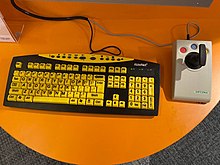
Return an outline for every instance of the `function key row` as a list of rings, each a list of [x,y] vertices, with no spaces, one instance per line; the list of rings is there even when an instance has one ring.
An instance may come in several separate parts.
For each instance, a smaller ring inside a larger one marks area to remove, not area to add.
[[[28,66],[27,64],[28,69],[38,69],[47,70],[51,70],[52,68],[52,64],[48,63],[38,63],[28,62]]]

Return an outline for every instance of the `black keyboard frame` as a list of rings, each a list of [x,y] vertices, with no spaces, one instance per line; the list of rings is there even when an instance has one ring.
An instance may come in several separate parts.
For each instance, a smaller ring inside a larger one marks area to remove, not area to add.
[[[159,103],[160,89],[160,65],[156,63],[149,62],[141,60],[136,60],[124,62],[106,63],[86,63],[63,61],[57,60],[41,57],[37,55],[32,55],[20,56],[14,57],[11,63],[10,70],[8,76],[8,80],[5,93],[4,101],[3,105],[11,107],[22,108],[26,108],[38,110],[54,111],[69,112],[91,113],[106,114],[113,114],[130,115],[153,116],[157,116],[158,114]],[[90,106],[59,104],[38,103],[16,102],[7,101],[7,98],[12,80],[14,70],[31,71],[55,72],[67,73],[90,74],[104,74],[106,78],[105,85],[106,92],[104,94],[104,106],[102,107],[94,106]],[[155,110],[141,110],[137,109],[113,107],[106,107],[106,101],[110,95],[114,94],[114,90],[126,101],[126,107],[127,107],[128,99],[129,80],[129,76],[139,76],[154,77],[154,94],[155,92],[154,101],[154,106]],[[112,90],[107,91],[107,81],[108,75],[115,75],[126,76],[127,81],[126,82],[126,89],[117,89],[113,88]],[[20,69],[15,68],[15,63],[20,60],[23,64],[23,66],[27,66],[28,62],[48,63],[52,63],[52,70],[32,69],[28,69],[27,67],[23,67]],[[56,71],[54,66],[58,63],[63,64],[75,64],[79,65],[79,71]],[[89,65],[100,66],[106,66],[106,73],[94,72],[82,72],[82,65],[86,65],[85,64]],[[128,68],[127,74],[113,73],[108,73],[108,66],[120,67],[124,66]],[[140,72],[140,69],[144,66],[134,66],[134,64],[144,64],[148,64],[144,68],[148,72]],[[129,68],[137,68],[137,70],[132,72]],[[134,73],[136,75],[130,75]]]

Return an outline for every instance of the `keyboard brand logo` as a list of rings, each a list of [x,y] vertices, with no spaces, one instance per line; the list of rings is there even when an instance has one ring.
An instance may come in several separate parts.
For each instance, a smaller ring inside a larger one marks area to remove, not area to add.
[[[145,63],[134,63],[134,66],[143,66],[145,67],[149,64],[147,63],[143,64]]]

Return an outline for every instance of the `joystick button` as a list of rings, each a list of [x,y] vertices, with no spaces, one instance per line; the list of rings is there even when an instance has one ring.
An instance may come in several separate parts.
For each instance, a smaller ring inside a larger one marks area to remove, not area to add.
[[[181,53],[186,53],[187,49],[185,47],[181,47],[180,50]]]
[[[191,47],[194,51],[195,50],[197,49],[197,45],[196,44],[192,44]]]

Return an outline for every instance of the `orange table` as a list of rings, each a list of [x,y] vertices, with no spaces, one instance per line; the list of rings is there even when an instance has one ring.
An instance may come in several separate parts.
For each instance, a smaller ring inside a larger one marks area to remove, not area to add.
[[[108,36],[96,28],[96,33],[94,41],[94,47],[97,48],[110,44],[114,44],[120,47],[123,51],[123,56],[156,62],[161,65],[161,74],[160,103],[159,116],[155,117],[137,117],[109,115],[104,115],[69,113],[64,113],[40,111],[30,111],[26,109],[19,109],[7,107],[0,105],[0,126],[16,139],[25,145],[40,153],[55,159],[66,162],[80,164],[114,164],[127,162],[148,156],[170,145],[180,139],[190,131],[204,119],[218,102],[220,98],[220,92],[218,87],[220,83],[219,69],[220,61],[220,24],[218,20],[219,14],[212,19],[208,18],[193,19],[199,23],[202,29],[200,34],[197,39],[200,40],[213,40],[213,68],[212,91],[212,98],[210,103],[204,105],[187,103],[175,102],[171,100],[171,76],[172,72],[171,63],[172,56],[171,47],[159,48],[150,45],[138,40],[127,37],[114,37]],[[25,26],[21,41],[17,44],[0,43],[0,64],[1,68],[0,73],[0,101],[2,104],[10,64],[12,57],[16,55],[32,54],[37,53],[46,53],[79,52],[88,53],[88,39],[89,37],[88,26],[80,21],[72,22],[49,22],[32,20],[25,17],[23,19]],[[191,17],[182,18],[180,13],[179,18],[160,18],[148,19],[139,14],[142,19],[131,18],[127,17],[123,20],[121,15],[118,19],[113,19],[114,13],[107,20],[107,15],[101,16],[106,19],[96,21],[98,21],[110,30],[115,32],[134,33],[149,37],[162,43],[185,38],[185,28],[184,24],[191,20]],[[202,17],[202,10],[212,10],[217,11],[215,6],[219,7],[220,3],[215,2],[213,6],[209,9],[197,9]],[[149,7],[135,6],[130,9],[135,11]],[[97,5],[93,4],[94,8],[100,8],[104,11],[105,5]],[[88,13],[97,18],[97,13],[89,10]],[[169,7],[161,8],[162,10],[169,9]],[[115,7],[111,5],[105,8]],[[5,15],[10,16],[10,12]],[[12,19],[14,23],[17,19]],[[212,12],[208,13],[213,16]]]

